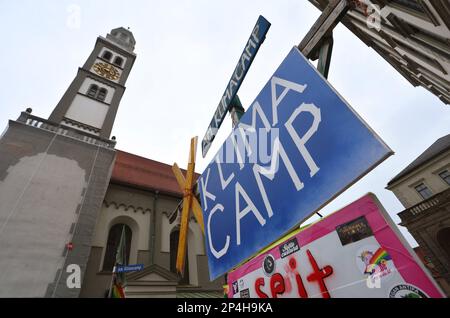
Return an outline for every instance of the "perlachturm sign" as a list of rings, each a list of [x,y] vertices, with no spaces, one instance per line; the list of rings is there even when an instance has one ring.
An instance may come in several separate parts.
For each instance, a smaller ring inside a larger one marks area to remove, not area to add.
[[[339,211],[306,228],[293,233],[271,248],[237,269],[228,274],[228,297],[275,298],[281,297],[300,298],[316,297],[321,298],[339,297],[390,298],[413,298],[444,297],[431,276],[426,271],[415,253],[408,245],[381,205],[373,194],[368,194]]]
[[[267,83],[202,175],[198,181],[205,226],[206,245],[211,279],[218,277],[257,253],[287,233],[314,213],[389,156],[392,152],[294,46]]]

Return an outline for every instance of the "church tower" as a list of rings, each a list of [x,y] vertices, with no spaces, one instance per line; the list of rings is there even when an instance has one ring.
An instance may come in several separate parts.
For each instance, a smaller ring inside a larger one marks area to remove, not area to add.
[[[77,75],[60,101],[48,119],[57,123],[61,123],[104,138],[109,138],[120,101],[125,91],[125,84],[135,60],[136,56],[133,52],[136,43],[132,33],[128,30],[121,27],[113,30],[105,38],[98,37],[95,47],[83,67],[79,68]]]
[[[31,109],[21,113],[17,120],[9,120],[7,128],[0,138],[0,297],[78,297],[81,289],[79,283],[83,281],[91,247],[94,230],[110,178],[116,154],[114,140],[109,139],[120,101],[125,91],[125,84],[136,58],[134,51],[135,39],[130,31],[121,27],[113,30],[105,37],[98,37],[94,49],[47,120],[31,114]]]

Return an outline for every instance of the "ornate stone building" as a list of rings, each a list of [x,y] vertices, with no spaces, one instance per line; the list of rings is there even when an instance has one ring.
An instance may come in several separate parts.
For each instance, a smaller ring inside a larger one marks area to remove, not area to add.
[[[414,86],[422,86],[440,99],[445,104],[450,104],[450,2],[446,0],[348,0],[355,4],[354,8],[349,10],[343,18],[342,23],[368,46],[373,49]],[[323,10],[330,1],[326,0],[308,0],[319,9]]]
[[[174,273],[174,267],[178,236],[178,221],[177,208],[182,196],[169,165],[115,150],[115,138],[110,136],[119,104],[125,90],[125,84],[136,58],[134,36],[128,29],[116,28],[105,37],[98,37],[93,50],[47,120],[31,114],[31,108],[21,114],[17,120],[10,120],[0,139],[0,297],[103,297],[110,284],[113,264],[121,230],[126,229],[128,264],[145,264],[145,270],[128,274],[127,297],[221,296],[223,278],[210,283],[202,234],[197,224],[192,219],[189,224],[187,265],[184,278],[180,280]],[[79,272],[81,287],[67,284],[68,279]]]
[[[450,296],[450,134],[439,139],[434,143],[402,171],[398,174],[388,183],[387,188],[392,191],[406,209],[398,214],[401,219],[400,225],[405,226],[419,244],[423,260],[445,292]]]

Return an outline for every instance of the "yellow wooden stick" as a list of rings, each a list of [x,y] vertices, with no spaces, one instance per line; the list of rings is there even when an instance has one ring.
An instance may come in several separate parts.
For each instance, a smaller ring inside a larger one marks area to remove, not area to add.
[[[186,252],[186,248],[188,229],[189,213],[191,208],[193,195],[192,194],[193,181],[195,166],[195,162],[197,143],[197,136],[191,139],[188,165],[185,184],[183,202],[183,206],[182,210],[179,237],[179,242],[178,246],[176,267],[178,272],[183,275],[184,269]]]
[[[194,215],[204,235],[204,227],[203,216],[201,206],[196,197],[192,195],[192,205],[191,207]],[[181,189],[185,189],[186,182],[181,170],[175,162],[172,167],[172,170],[174,174]]]
[[[181,219],[181,223],[179,235],[179,239],[177,255],[176,266],[177,272],[183,275],[184,273],[184,268],[185,262],[187,237],[188,229],[189,207],[189,201],[187,197],[184,197],[183,204]]]

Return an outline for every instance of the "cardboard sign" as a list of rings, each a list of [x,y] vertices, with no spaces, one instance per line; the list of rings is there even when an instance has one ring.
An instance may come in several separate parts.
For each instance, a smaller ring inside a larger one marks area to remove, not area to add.
[[[393,153],[390,149],[353,110],[298,50],[294,47],[256,98],[199,179],[199,189],[205,224],[206,243],[210,278],[214,279],[248,259],[290,231]]]
[[[337,297],[366,298],[436,298],[445,297],[423,265],[398,230],[373,194],[368,194],[355,202],[300,231],[296,231],[282,241],[232,272],[228,276],[228,297],[233,298],[245,297],[256,298],[308,298],[312,297],[325,298]]]

